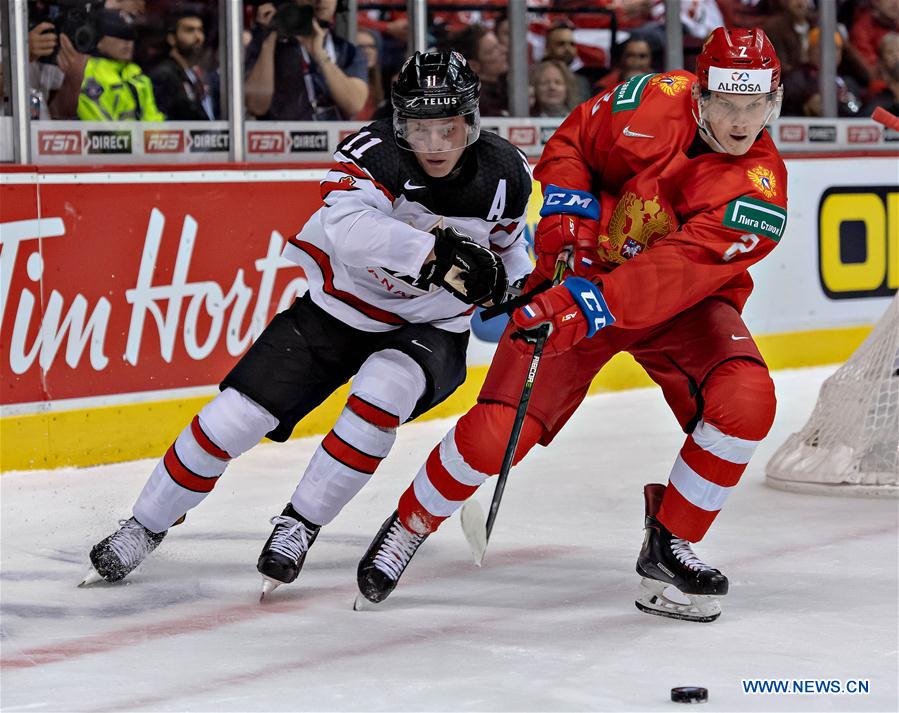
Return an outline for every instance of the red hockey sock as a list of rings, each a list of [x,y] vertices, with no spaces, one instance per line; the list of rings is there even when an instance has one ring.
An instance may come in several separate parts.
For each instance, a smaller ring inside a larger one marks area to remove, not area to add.
[[[726,362],[715,369],[707,378],[702,389],[704,404],[702,418],[686,440],[672,469],[658,516],[659,521],[677,536],[696,543],[704,536],[722,507],[731,490],[738,482],[758,444],[767,434],[773,421],[776,403],[773,384],[765,366],[754,361],[741,359]]]
[[[456,425],[432,451],[413,482],[400,498],[398,509],[401,522],[408,530],[421,534],[431,533],[465,502],[488,477],[499,472],[515,415],[515,409],[504,404],[494,403],[479,403],[463,416]],[[518,462],[540,438],[543,428],[538,420],[526,416],[513,463]]]

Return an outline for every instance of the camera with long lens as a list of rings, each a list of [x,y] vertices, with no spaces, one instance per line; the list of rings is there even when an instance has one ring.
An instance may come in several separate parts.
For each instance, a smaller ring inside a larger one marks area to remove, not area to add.
[[[45,4],[42,12],[29,12],[30,24],[32,28],[43,22],[51,22],[54,26],[53,32],[68,37],[76,51],[83,54],[92,54],[101,36],[100,17],[104,4],[104,0],[56,0]],[[58,43],[52,55],[40,58],[41,62],[55,64],[59,49]]]
[[[314,17],[312,5],[305,4],[301,5],[293,0],[288,0],[278,4],[272,20],[272,26],[280,39],[284,39],[297,36],[308,37],[314,35],[313,26]]]

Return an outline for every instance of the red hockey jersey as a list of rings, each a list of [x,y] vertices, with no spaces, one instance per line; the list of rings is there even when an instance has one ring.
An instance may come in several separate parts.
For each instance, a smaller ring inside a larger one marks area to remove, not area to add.
[[[687,71],[640,75],[577,107],[549,140],[534,175],[542,184],[589,191],[601,199],[602,209],[598,249],[602,259],[596,276],[618,327],[635,329],[658,325],[708,296],[719,296],[741,310],[754,284],[746,269],[769,253],[783,236],[786,224],[786,168],[766,130],[745,155],[737,157],[722,153],[689,151],[698,131],[692,112],[691,88],[697,77]]]

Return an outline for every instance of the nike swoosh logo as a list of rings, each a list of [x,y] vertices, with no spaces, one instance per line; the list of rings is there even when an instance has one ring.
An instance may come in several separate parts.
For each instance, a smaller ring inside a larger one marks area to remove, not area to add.
[[[423,189],[426,187],[424,186],[416,185],[412,184],[408,179],[404,184],[404,188],[407,190],[416,190]]]
[[[656,138],[652,135],[645,134],[639,132],[631,131],[629,125],[624,128],[623,133],[626,137],[644,138],[651,139]]]
[[[416,340],[411,340],[411,343],[433,354],[433,350],[422,344]]]
[[[734,341],[750,339],[749,338],[748,336],[737,336],[732,334],[730,338]]]

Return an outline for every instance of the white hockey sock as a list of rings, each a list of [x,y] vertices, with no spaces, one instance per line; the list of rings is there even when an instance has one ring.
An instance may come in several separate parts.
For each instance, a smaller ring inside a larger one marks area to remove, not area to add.
[[[363,365],[354,380],[348,401],[333,429],[327,434],[313,456],[291,499],[292,506],[308,520],[319,525],[327,525],[370,479],[383,458],[388,454],[395,440],[397,426],[408,418],[425,389],[425,374],[412,358],[395,350],[386,350],[372,355]]]
[[[152,472],[133,508],[134,517],[152,532],[163,532],[189,510],[198,505],[210,492],[230,460],[257,444],[264,435],[275,428],[278,422],[269,412],[234,389],[228,388],[207,404],[186,428],[182,431]]]

